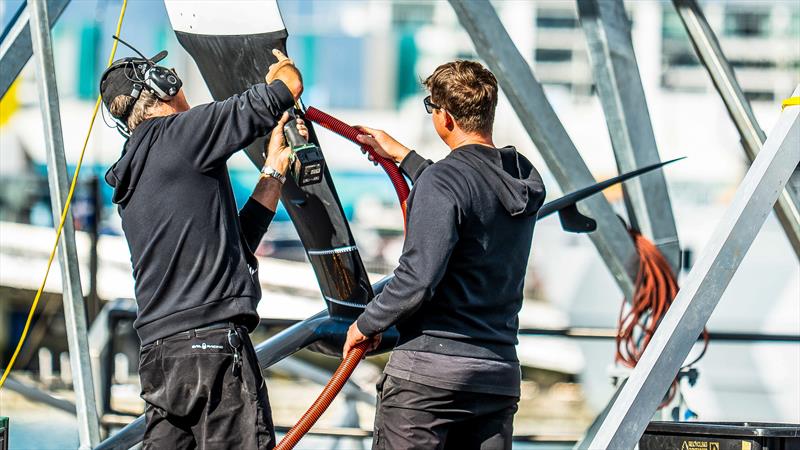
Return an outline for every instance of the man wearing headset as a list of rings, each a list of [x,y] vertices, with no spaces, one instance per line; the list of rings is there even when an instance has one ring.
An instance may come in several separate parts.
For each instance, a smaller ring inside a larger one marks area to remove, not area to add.
[[[264,82],[228,99],[190,108],[175,72],[155,64],[167,54],[163,52],[151,59],[127,58],[117,61],[103,74],[100,86],[103,101],[122,132],[130,134],[119,160],[108,170],[105,179],[114,189],[113,200],[117,205],[131,254],[138,312],[134,324],[142,344],[139,369],[147,421],[143,444],[145,449],[221,448],[272,448],[276,444],[267,393],[253,346],[247,334],[260,323],[256,308],[261,295],[254,253],[274,214],[292,150],[284,144],[283,130],[290,109],[303,90],[301,75],[291,61],[274,49],[278,62],[270,67]],[[272,130],[262,175],[247,203],[237,211],[226,163],[230,156]],[[308,135],[302,123],[297,129]]]

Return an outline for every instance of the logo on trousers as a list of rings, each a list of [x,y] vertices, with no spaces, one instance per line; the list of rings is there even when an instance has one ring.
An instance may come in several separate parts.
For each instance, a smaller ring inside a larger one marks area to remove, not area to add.
[[[199,344],[194,344],[190,347],[193,349],[204,349],[202,350],[211,349],[224,349],[223,345],[209,344],[205,343]]]

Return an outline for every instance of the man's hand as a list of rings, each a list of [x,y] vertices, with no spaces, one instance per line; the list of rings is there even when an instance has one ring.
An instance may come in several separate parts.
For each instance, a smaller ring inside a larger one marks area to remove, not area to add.
[[[406,157],[411,150],[401,144],[391,136],[384,131],[361,126],[354,127],[363,133],[357,136],[358,141],[362,143],[370,146],[380,155],[399,163]]]
[[[293,61],[276,48],[271,51],[278,61],[274,64],[270,65],[266,78],[266,83],[268,84],[275,80],[281,80],[290,90],[295,100],[298,100],[303,91],[303,84],[301,74],[294,64]]]
[[[381,341],[381,336],[380,334],[370,338],[361,333],[357,326],[356,321],[349,327],[343,350],[343,358],[347,356],[347,355],[353,347],[362,342],[372,339],[372,343],[368,349],[367,352],[371,351],[378,347]]]
[[[272,131],[266,151],[267,151],[265,164],[275,169],[283,175],[285,175],[289,166],[289,159],[292,153],[292,149],[286,144],[283,129],[284,125],[289,121],[289,115],[286,111],[280,119],[275,127]],[[308,139],[309,133],[302,119],[298,118],[296,122],[298,131],[304,138]]]

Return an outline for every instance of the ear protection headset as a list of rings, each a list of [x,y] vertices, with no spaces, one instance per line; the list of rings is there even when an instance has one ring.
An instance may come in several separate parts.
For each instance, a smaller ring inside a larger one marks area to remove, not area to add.
[[[167,55],[167,51],[162,51],[150,60],[128,43],[114,34],[113,38],[137,53],[142,58],[124,58],[114,63],[105,70],[101,77],[101,84],[112,71],[122,68],[126,77],[134,84],[130,96],[138,100],[143,89],[147,89],[162,101],[169,101],[177,94],[182,86],[182,81],[174,70],[156,64],[153,60],[159,61]],[[117,127],[124,136],[128,137],[130,133],[124,121],[112,116],[117,125]],[[131,111],[126,111],[126,115]]]

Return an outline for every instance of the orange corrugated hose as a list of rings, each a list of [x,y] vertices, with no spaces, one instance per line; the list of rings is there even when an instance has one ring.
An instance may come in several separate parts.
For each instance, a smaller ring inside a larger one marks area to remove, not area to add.
[[[616,338],[616,362],[630,368],[635,367],[663,317],[679,290],[676,277],[668,263],[657,247],[640,233],[634,230],[629,231],[639,255],[639,266],[636,280],[634,297],[629,308],[626,308],[627,302],[623,299],[619,317],[618,330]],[[678,379],[674,380],[664,401],[659,408],[663,407],[670,403],[677,392]],[[684,367],[692,366],[705,354],[709,341],[708,331],[703,329],[704,346],[699,356]]]
[[[289,450],[295,447],[300,440],[310,429],[327,409],[343,387],[360,361],[373,341],[369,340],[360,343],[353,347],[344,359],[318,397],[311,406],[300,419],[295,426],[291,428],[276,447],[276,450]]]
[[[296,424],[287,433],[277,446],[275,450],[289,450],[295,447],[300,440],[310,429],[327,409],[343,387],[360,361],[365,355],[373,340],[368,340],[354,346],[345,357],[318,397]],[[341,121],[312,107],[306,111],[305,118],[321,125],[361,146],[363,151],[370,154],[374,161],[381,165],[391,179],[397,193],[404,219],[406,218],[406,204],[409,193],[409,188],[398,167],[394,162],[381,157],[370,147],[359,143],[355,137],[361,132]]]
[[[405,225],[406,213],[406,204],[410,190],[408,185],[397,164],[393,161],[387,158],[380,156],[371,146],[360,143],[356,137],[363,133],[355,128],[320,110],[310,106],[305,112],[304,118],[316,123],[360,146],[363,153],[368,154],[371,160],[382,167],[387,174],[395,189],[400,203]]]

